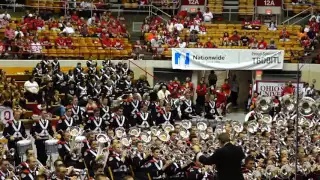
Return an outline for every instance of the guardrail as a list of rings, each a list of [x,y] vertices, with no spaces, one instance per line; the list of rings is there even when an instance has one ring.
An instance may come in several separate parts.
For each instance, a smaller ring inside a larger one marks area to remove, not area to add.
[[[293,19],[309,12],[310,10],[310,14],[313,15],[314,11],[314,6],[312,5],[310,5],[310,7],[293,16],[286,20],[281,23],[281,24],[285,24],[290,25],[290,21],[295,20]],[[282,9],[287,12],[287,18],[289,15],[289,11],[291,11],[290,9],[286,8],[285,9],[285,4],[283,4]],[[287,3],[286,4],[294,6],[294,5]],[[295,24],[297,23],[296,21]],[[304,16],[303,18],[305,18]],[[298,22],[300,22],[299,20]]]

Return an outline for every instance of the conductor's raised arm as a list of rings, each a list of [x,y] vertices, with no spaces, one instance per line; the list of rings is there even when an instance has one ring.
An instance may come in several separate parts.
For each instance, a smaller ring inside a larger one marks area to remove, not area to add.
[[[242,161],[245,157],[245,156],[241,148],[230,143],[230,138],[228,133],[221,133],[218,138],[221,148],[217,149],[213,155],[209,157],[204,156],[201,152],[199,146],[194,146],[193,149],[196,154],[196,161],[197,161],[205,165],[211,165],[215,164],[216,166],[217,174],[219,178],[219,180],[242,180],[244,179],[242,174],[241,167]]]

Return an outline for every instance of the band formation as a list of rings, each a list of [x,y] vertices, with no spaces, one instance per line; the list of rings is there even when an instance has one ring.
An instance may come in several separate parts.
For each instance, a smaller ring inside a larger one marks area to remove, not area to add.
[[[309,97],[300,98],[300,103],[296,103],[296,97],[292,94],[285,94],[282,98],[263,97],[257,96],[251,107],[252,111],[247,114],[245,120],[236,119],[228,120],[224,116],[227,112],[227,99],[222,92],[213,86],[204,92],[205,96],[203,103],[194,104],[192,100],[193,94],[193,87],[191,82],[186,82],[184,88],[178,92],[174,94],[167,90],[172,84],[157,84],[154,88],[150,88],[148,82],[143,77],[132,83],[132,73],[126,64],[115,65],[107,61],[103,61],[103,67],[99,69],[93,61],[88,61],[86,70],[79,64],[67,74],[62,73],[55,59],[52,63],[45,61],[38,65],[33,72],[33,76],[27,83],[25,96],[29,100],[37,100],[39,113],[32,116],[34,122],[31,126],[30,131],[26,130],[19,108],[14,109],[12,119],[6,122],[2,136],[8,140],[7,147],[3,145],[1,150],[0,179],[21,179],[25,180],[44,179],[109,179],[113,180],[128,179],[190,179],[194,180],[217,179],[220,171],[229,171],[218,169],[223,164],[228,164],[227,159],[217,159],[211,164],[203,161],[204,157],[212,157],[220,147],[219,134],[228,134],[232,144],[241,147],[242,163],[240,171],[246,179],[295,179],[295,158],[296,142],[295,133],[298,132],[298,159],[297,164],[298,168],[297,177],[302,180],[316,180],[319,176],[320,167],[319,144],[319,127],[320,102]],[[66,94],[63,99],[56,98],[48,102],[48,92],[52,92],[52,97],[56,97],[54,91]],[[230,164],[230,173],[236,167]],[[196,91],[205,91],[201,87]],[[61,116],[56,123],[57,115]],[[38,95],[42,90],[44,95]],[[38,87],[31,84],[39,84]]]

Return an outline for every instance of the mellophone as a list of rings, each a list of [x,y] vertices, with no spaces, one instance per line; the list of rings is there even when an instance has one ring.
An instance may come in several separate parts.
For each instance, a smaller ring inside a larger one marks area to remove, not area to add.
[[[259,179],[264,178],[269,179],[276,178],[287,179],[295,174],[295,154],[294,145],[287,140],[288,132],[294,128],[294,123],[297,113],[301,116],[298,120],[298,132],[300,137],[305,137],[304,141],[299,142],[299,153],[304,154],[308,159],[298,163],[298,175],[305,176],[320,172],[319,163],[317,159],[320,145],[319,140],[312,142],[312,135],[319,135],[319,121],[320,111],[319,107],[320,101],[309,98],[302,98],[299,105],[299,112],[294,112],[293,97],[289,96],[283,96],[281,102],[282,106],[282,110],[272,118],[267,112],[274,106],[271,100],[267,97],[260,97],[257,101],[256,109],[252,112],[248,113],[243,124],[238,121],[227,120],[217,117],[212,128],[208,120],[201,117],[195,117],[191,120],[184,120],[174,125],[167,123],[160,126],[153,126],[149,128],[134,127],[129,129],[119,128],[115,129],[115,137],[110,138],[105,132],[96,132],[96,139],[99,144],[98,155],[106,156],[109,155],[107,148],[111,145],[111,139],[116,139],[121,143],[125,153],[128,158],[134,157],[137,153],[137,149],[133,141],[139,139],[144,143],[144,152],[150,152],[153,146],[161,149],[161,158],[164,160],[172,160],[186,166],[194,161],[195,155],[189,142],[192,135],[196,135],[199,140],[198,144],[201,146],[203,154],[208,156],[212,155],[219,146],[217,136],[222,132],[229,132],[233,143],[242,147],[246,155],[255,157],[256,163],[254,169],[244,173],[245,179]],[[71,144],[73,150],[83,146],[81,144],[85,140],[84,131],[79,127],[72,127],[69,133],[75,138]],[[55,152],[57,140],[48,140],[46,143],[46,152]],[[30,146],[31,141],[22,140],[18,142],[18,148],[25,148]],[[202,173],[216,173],[214,167],[203,167]],[[172,132],[177,132],[177,135],[173,138],[168,135]],[[289,162],[283,163],[282,158],[287,158]],[[157,144],[157,139],[161,141],[161,145]],[[257,163],[261,158],[265,162]],[[271,157],[272,152],[276,155]],[[109,157],[103,157],[104,160]]]

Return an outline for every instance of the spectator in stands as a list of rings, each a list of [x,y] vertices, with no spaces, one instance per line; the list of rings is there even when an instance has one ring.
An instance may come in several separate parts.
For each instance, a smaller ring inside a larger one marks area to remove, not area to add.
[[[289,37],[289,33],[286,29],[285,26],[280,33],[280,38],[279,36],[281,42],[282,41],[289,41],[290,40]]]
[[[55,44],[56,48],[61,49],[66,48],[66,45],[65,40],[63,36],[63,34],[59,34],[59,35],[55,41]]]
[[[308,55],[308,51],[312,50],[311,49],[311,43],[310,39],[306,36],[303,36],[300,41],[302,46],[303,47],[305,51],[305,55]]]
[[[196,14],[199,18],[203,19],[203,15],[200,8],[197,8],[197,13]]]
[[[124,46],[119,36],[115,39],[114,39],[113,43],[113,47],[118,50],[122,50],[124,47]]]
[[[176,30],[179,32],[181,32],[184,28],[183,22],[182,24],[181,22],[183,21],[179,21],[174,25]]]
[[[269,25],[268,30],[272,31],[276,31],[277,30],[277,26],[274,21],[271,21]]]
[[[42,47],[38,39],[36,38],[35,37],[32,43],[31,41],[31,52],[34,58],[36,58],[36,59],[41,56],[42,51]]]
[[[312,16],[309,20],[308,24],[310,27],[311,28],[317,33],[319,33],[319,25],[316,21],[316,16]]]
[[[66,47],[67,48],[72,49],[73,47],[73,41],[70,34],[67,34],[66,38],[64,40]]]
[[[8,26],[7,26],[4,32],[4,37],[5,35],[4,40],[6,45],[6,49],[7,51],[11,51],[11,45],[15,37],[15,33],[13,29]]]
[[[312,29],[314,28],[310,28],[309,32],[307,32],[307,35],[310,40],[311,44],[312,45],[310,45],[312,50],[314,50],[314,46],[318,43],[316,32]]]
[[[208,41],[206,42],[204,46],[206,47],[204,48],[217,48],[215,44],[212,42],[210,37],[208,37]]]
[[[267,49],[277,49],[277,47],[275,43],[274,39],[271,39],[269,45],[268,44]]]
[[[233,34],[229,39],[231,45],[234,46],[239,46],[240,44],[240,36],[239,36],[237,31],[234,31]]]
[[[266,49],[267,47],[267,43],[264,39],[263,36],[258,44],[258,49]]]
[[[240,39],[241,45],[244,46],[248,46],[250,41],[250,39],[247,35],[247,33],[244,33]]]
[[[213,16],[212,11],[211,13],[209,9],[208,6],[206,10],[203,14],[203,21],[206,23],[212,23]]]
[[[200,31],[199,26],[197,23],[193,22],[192,21],[192,25],[190,27],[190,32],[191,34],[195,33],[196,34]]]
[[[196,48],[204,48],[204,46],[200,39],[198,38],[195,45],[193,46]]]
[[[5,27],[9,24],[9,21],[6,17],[5,15],[4,18],[0,18],[0,28]]]
[[[60,33],[70,34],[74,34],[75,32],[75,31],[70,22],[69,21],[66,25],[66,26]]]
[[[249,48],[252,49],[258,49],[259,45],[258,39],[257,41],[256,39],[251,43],[249,44]]]
[[[181,48],[186,48],[187,47],[187,43],[185,42],[181,39],[179,39],[179,42],[178,47]]]
[[[47,49],[51,49],[52,47],[50,39],[48,33],[46,33],[44,37],[40,40],[41,42],[41,46],[42,44],[43,48]]]
[[[4,19],[7,18],[5,19],[10,20],[11,19],[11,15],[7,13],[9,12],[5,11],[3,12],[5,13],[0,14],[0,19]]]
[[[35,24],[38,31],[42,31],[45,30],[45,25],[44,27],[45,23],[43,19],[42,21],[42,19],[40,16],[36,19]]]
[[[228,46],[230,42],[229,41],[229,36],[228,32],[224,32],[222,39],[222,41],[221,45],[224,46]]]
[[[201,23],[200,28],[199,26],[200,32],[198,33],[203,34],[207,34],[207,30],[205,26],[204,27],[204,23]]]
[[[191,33],[189,39],[189,43],[193,44],[197,42],[199,38],[198,37],[196,33]]]

